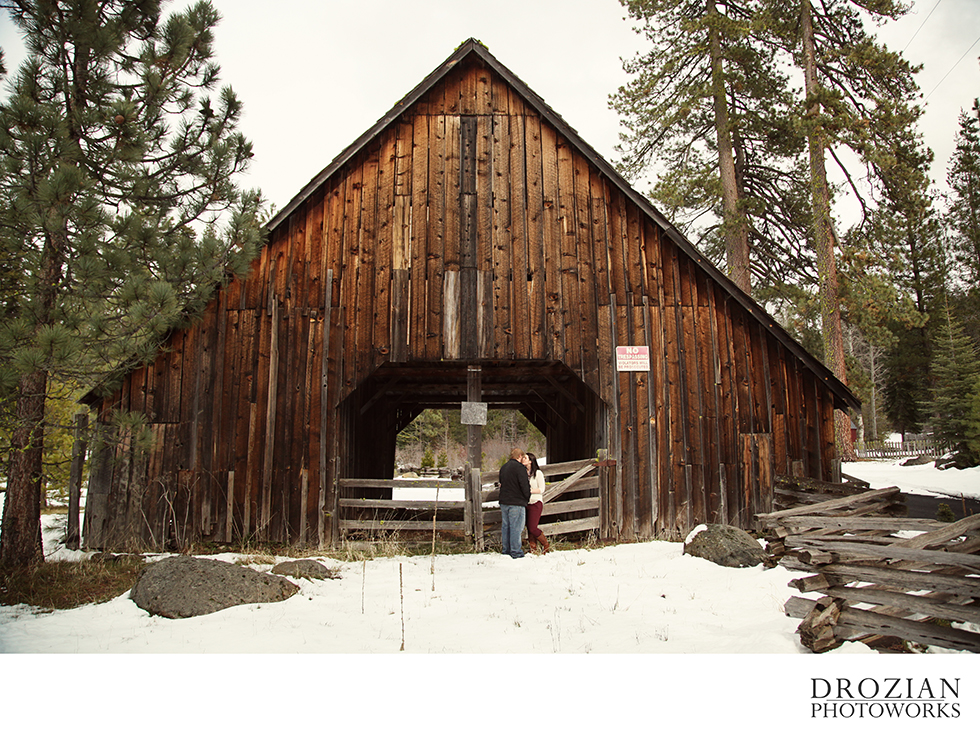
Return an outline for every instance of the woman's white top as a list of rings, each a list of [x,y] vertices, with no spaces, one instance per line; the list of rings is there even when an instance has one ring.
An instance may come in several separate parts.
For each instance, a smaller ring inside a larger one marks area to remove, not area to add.
[[[538,470],[530,479],[531,495],[529,502],[530,503],[542,502],[542,495],[545,489],[545,477],[542,471]]]

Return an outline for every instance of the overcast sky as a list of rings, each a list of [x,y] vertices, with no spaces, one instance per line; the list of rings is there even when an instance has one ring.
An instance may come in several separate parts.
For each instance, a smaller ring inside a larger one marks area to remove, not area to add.
[[[482,41],[492,54],[542,97],[603,156],[614,163],[619,129],[617,116],[608,107],[608,96],[627,80],[619,59],[631,56],[643,46],[617,0],[497,0],[493,2],[462,0],[279,0],[212,0],[224,18],[215,32],[223,82],[231,84],[245,104],[243,131],[254,142],[255,158],[246,184],[262,188],[268,200],[280,209],[326,165],[471,36]],[[909,16],[878,31],[890,48],[903,51],[912,62],[925,65],[918,79],[928,106],[922,130],[937,157],[932,176],[942,184],[958,125],[958,114],[980,95],[980,0],[915,0]],[[0,44],[7,54],[9,71],[18,58],[13,27],[5,15],[0,22]],[[174,8],[187,4],[182,0],[167,7]]]

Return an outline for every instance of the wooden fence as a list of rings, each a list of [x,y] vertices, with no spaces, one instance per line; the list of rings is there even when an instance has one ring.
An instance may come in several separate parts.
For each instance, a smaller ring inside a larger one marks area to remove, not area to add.
[[[858,483],[822,484],[823,491],[792,507],[757,516],[769,539],[769,549],[789,569],[814,573],[790,583],[802,593],[822,593],[820,600],[793,597],[785,605],[787,615],[802,619],[798,632],[804,645],[816,652],[829,650],[848,640],[859,640],[874,646],[898,639],[912,643],[976,652],[980,651],[980,632],[953,623],[980,625],[980,516],[971,516],[952,524],[904,517],[904,499],[899,488],[872,490]]]
[[[473,542],[477,550],[482,550],[488,537],[500,538],[500,507],[484,507],[498,499],[500,491],[493,485],[498,479],[499,471],[484,473],[472,470],[469,481],[340,479],[340,496],[348,496],[355,490],[362,493],[376,491],[379,495],[388,490],[407,487],[445,490],[448,497],[451,489],[463,489],[464,500],[396,500],[377,498],[353,498],[341,497],[338,501],[339,528],[341,539],[356,533],[387,533],[421,531],[453,532]],[[589,459],[541,466],[547,480],[540,528],[550,537],[599,529],[599,490],[601,481],[610,479],[610,462]],[[474,495],[480,495],[480,500],[472,500]],[[549,478],[560,478],[556,481],[547,482]]]
[[[912,440],[901,442],[882,441],[858,442],[855,446],[856,452],[859,458],[889,458],[922,456],[941,457],[945,451],[944,447],[935,440]]]

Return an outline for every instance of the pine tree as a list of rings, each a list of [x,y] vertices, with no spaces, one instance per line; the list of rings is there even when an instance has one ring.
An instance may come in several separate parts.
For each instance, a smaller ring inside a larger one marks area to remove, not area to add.
[[[980,465],[980,375],[974,380],[973,387],[968,396],[965,407],[964,453],[965,463],[972,465]]]
[[[904,435],[921,433],[928,419],[927,406],[929,399],[929,374],[932,361],[932,344],[926,328],[903,328],[896,325],[894,329],[896,340],[886,356],[885,367],[886,376],[883,387],[885,402],[885,412],[893,429]]]
[[[897,18],[906,11],[896,0],[830,0],[819,3],[803,0],[788,4],[779,0],[767,0],[767,26],[779,37],[803,75],[805,96],[796,120],[807,141],[812,219],[812,238],[816,259],[825,360],[837,378],[847,384],[847,370],[844,356],[838,250],[841,244],[832,215],[833,193],[827,169],[828,156],[835,162],[867,214],[868,206],[853,176],[842,164],[837,148],[849,148],[867,166],[873,184],[881,180],[888,153],[894,150],[896,137],[915,123],[921,111],[911,103],[919,93],[913,79],[914,69],[899,55],[878,44],[865,28],[859,11],[867,11],[874,19]],[[846,459],[854,457],[849,438],[850,419],[839,411],[836,418],[838,448]]]
[[[940,217],[934,210],[928,190],[929,181],[928,170],[933,157],[912,129],[896,130],[891,149],[878,154],[878,205],[863,226],[856,227],[851,234],[857,243],[853,251],[844,250],[844,297],[847,320],[859,325],[867,337],[887,350],[884,385],[885,408],[896,429],[904,433],[919,432],[927,416],[923,409],[928,389],[931,352],[929,320],[937,303],[942,302],[947,274]]]
[[[961,113],[956,147],[951,161],[947,180],[952,192],[952,199],[949,207],[948,216],[953,234],[954,253],[966,282],[971,289],[980,289],[980,99],[975,99],[971,111]]]
[[[789,102],[787,78],[776,69],[774,50],[755,35],[753,0],[621,0],[652,47],[623,66],[635,78],[612,97],[612,105],[622,116],[627,133],[622,136],[623,168],[632,176],[653,165],[663,171],[651,196],[666,206],[673,219],[682,211],[694,221],[706,213],[714,214],[719,224],[708,226],[704,234],[710,248],[721,243],[721,255],[709,254],[726,261],[729,275],[742,290],[751,291],[751,268],[781,261],[782,257],[768,257],[770,237],[760,236],[751,219],[768,210],[775,213],[767,221],[772,222],[792,204],[781,192],[793,190],[773,180],[788,174],[772,162],[796,145],[785,111]],[[750,249],[762,244],[762,249],[750,263]]]
[[[240,190],[235,180],[252,156],[250,143],[236,130],[242,105],[227,86],[211,97],[218,80],[218,67],[212,60],[213,29],[219,16],[207,1],[162,20],[159,0],[80,0],[70,4],[41,0],[3,3],[25,39],[27,58],[13,79],[10,93],[0,107],[0,247],[20,265],[12,297],[4,301],[11,315],[0,324],[0,392],[12,398],[14,408],[9,475],[0,546],[0,564],[25,565],[41,559],[38,509],[42,475],[45,401],[52,378],[65,383],[87,383],[121,365],[151,358],[165,332],[196,314],[226,277],[244,272],[260,240],[258,192]]]
[[[980,357],[973,343],[947,309],[941,318],[935,348],[932,369],[934,384],[930,408],[933,434],[950,447],[964,467],[976,463],[970,447],[976,425],[972,417],[973,406],[971,402],[980,374]]]

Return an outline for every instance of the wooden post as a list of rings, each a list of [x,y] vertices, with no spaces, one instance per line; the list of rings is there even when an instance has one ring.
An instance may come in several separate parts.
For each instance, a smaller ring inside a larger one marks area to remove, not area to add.
[[[324,293],[324,308],[320,382],[319,449],[319,483],[317,536],[319,548],[336,545],[338,515],[335,504],[328,515],[327,502],[328,495],[336,499],[336,491],[328,490],[328,476],[332,476],[332,471],[328,471],[328,424],[332,424],[333,420],[329,419],[332,407],[330,401],[331,396],[329,379],[330,373],[329,365],[331,342],[331,326],[334,315],[332,311],[333,269],[327,269]],[[329,515],[329,525],[326,523]]]
[[[471,466],[467,463],[464,467],[463,477],[464,495],[464,525],[465,536],[468,541],[476,542],[476,525],[474,519],[474,503],[475,505],[471,475]]]
[[[74,439],[69,480],[69,508],[65,542],[67,548],[75,550],[80,549],[80,532],[79,519],[82,472],[87,450],[87,441],[85,437],[88,423],[88,413],[79,411],[74,417]]]
[[[482,469],[482,425],[470,423],[467,427],[467,461],[471,468]],[[482,400],[482,374],[481,367],[477,365],[469,365],[467,375],[467,402],[478,402]]]
[[[473,528],[474,547],[476,551],[481,552],[485,549],[484,538],[482,508],[482,485],[481,472],[480,468],[474,468],[470,470],[467,482],[470,487],[470,491],[472,496],[471,505],[471,520]]]
[[[467,486],[467,502],[470,506],[469,517],[474,544],[477,551],[483,550],[482,492],[481,484],[482,460],[482,424],[467,424],[467,472],[465,479]],[[467,402],[478,402],[482,400],[482,371],[480,365],[469,365],[467,373]]]

